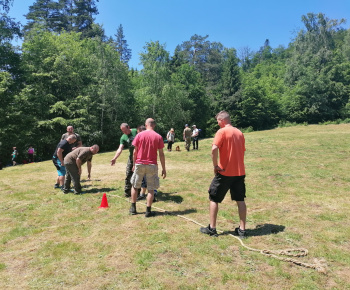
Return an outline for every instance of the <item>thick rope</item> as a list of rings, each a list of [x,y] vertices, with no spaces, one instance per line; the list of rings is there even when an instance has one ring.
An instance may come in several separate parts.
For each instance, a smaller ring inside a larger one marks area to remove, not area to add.
[[[265,250],[267,249],[262,250],[256,249],[248,246],[243,243],[242,239],[232,234],[228,234],[233,237],[239,241],[243,247],[251,251],[257,252],[263,255],[271,257],[277,259],[281,261],[293,263],[293,264],[304,267],[314,269],[321,273],[326,274],[327,270],[327,267],[324,260],[314,259],[314,263],[305,263],[290,257],[303,257],[308,255],[308,250],[303,248],[292,249],[278,250]],[[173,214],[161,208],[157,207],[152,204],[152,208],[154,208],[170,215],[174,215],[184,219],[200,226],[205,227],[205,226],[194,220],[179,214]],[[109,196],[117,197],[121,199],[125,200],[125,198],[117,195],[113,195],[109,194]],[[225,233],[222,231],[218,230],[216,231],[220,233]],[[288,256],[286,257],[282,257],[278,255]],[[128,199],[129,204],[131,199]]]

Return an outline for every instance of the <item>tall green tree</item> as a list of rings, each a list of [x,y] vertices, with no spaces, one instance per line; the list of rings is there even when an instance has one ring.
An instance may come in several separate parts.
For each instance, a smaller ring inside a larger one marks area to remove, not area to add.
[[[288,63],[286,74],[286,82],[294,91],[297,97],[289,101],[291,104],[297,105],[293,107],[305,113],[297,115],[304,117],[302,119],[292,120],[294,121],[315,123],[339,118],[341,109],[347,101],[347,94],[340,83],[331,76],[333,67],[337,64],[338,60],[334,57],[335,47],[335,36],[345,20],[333,20],[329,19],[322,13],[317,14],[309,13],[301,18],[307,30],[301,30],[298,35],[293,44],[293,48],[291,57]],[[299,104],[295,104],[295,101],[299,102]]]
[[[126,41],[125,37],[122,24],[120,24],[115,35],[115,39],[114,42],[116,51],[118,52],[120,57],[120,61],[121,61],[126,64],[130,61],[132,54],[131,50],[128,46],[127,39]]]

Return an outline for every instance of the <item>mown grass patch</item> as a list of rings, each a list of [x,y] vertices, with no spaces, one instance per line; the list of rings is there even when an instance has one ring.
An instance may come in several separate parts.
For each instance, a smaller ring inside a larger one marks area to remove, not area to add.
[[[153,208],[158,214],[155,218],[147,219],[143,216],[146,208],[144,203],[137,203],[138,216],[128,216],[129,201],[123,197],[123,189],[127,152],[122,153],[115,166],[109,166],[114,152],[98,154],[93,159],[92,180],[86,180],[86,167],[83,168],[82,185],[87,193],[83,195],[63,194],[58,190],[53,189],[56,173],[51,161],[6,168],[0,172],[0,288],[51,289],[278,289],[350,289],[350,257],[349,253],[350,227],[347,215],[350,209],[349,191],[350,124],[341,125],[284,127],[269,131],[246,133],[246,175],[249,237],[243,243],[252,248],[273,250],[305,248],[309,251],[308,256],[296,258],[302,262],[313,263],[314,259],[323,260],[328,270],[326,274],[269,257],[242,247],[239,241],[229,235],[238,224],[237,208],[228,195],[219,207],[218,226],[224,233],[217,238],[211,238],[200,233],[198,223],[205,226],[209,223],[208,206],[208,188],[213,175],[210,157],[211,139],[200,140],[199,150],[187,152],[180,143],[182,152],[166,152],[167,178],[161,181],[158,199]],[[98,209],[103,193],[107,194],[109,209]]]

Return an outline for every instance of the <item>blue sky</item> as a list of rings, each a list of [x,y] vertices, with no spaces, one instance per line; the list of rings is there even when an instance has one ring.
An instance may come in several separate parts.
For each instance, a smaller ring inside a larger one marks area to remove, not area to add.
[[[343,26],[348,29],[350,25],[350,0],[296,0],[292,1],[286,0],[238,0],[179,0],[175,1],[167,0],[100,0],[97,4],[99,12],[95,21],[103,25],[107,36],[114,35],[119,25],[123,24],[124,34],[129,46],[132,50],[132,57],[129,66],[140,69],[139,60],[139,54],[148,41],[157,41],[166,45],[166,49],[172,55],[176,46],[184,41],[189,40],[192,35],[197,34],[202,36],[209,35],[209,41],[221,42],[225,47],[233,47],[237,49],[248,47],[255,52],[263,45],[265,40],[269,39],[271,47],[275,48],[281,45],[286,47],[300,29],[304,28],[300,17],[310,12],[315,13],[323,12],[329,19],[338,19],[345,18],[348,22]],[[10,11],[10,15],[23,24],[27,21],[23,16],[35,0],[14,0],[14,4]]]

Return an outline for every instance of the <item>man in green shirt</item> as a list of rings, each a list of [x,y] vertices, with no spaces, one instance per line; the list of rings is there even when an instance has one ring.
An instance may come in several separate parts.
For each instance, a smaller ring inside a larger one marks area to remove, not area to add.
[[[131,190],[132,186],[130,182],[131,177],[133,173],[132,169],[133,167],[133,156],[134,146],[132,145],[132,141],[133,141],[137,133],[137,129],[133,128],[132,130],[127,123],[122,123],[120,126],[121,131],[124,133],[121,137],[120,140],[120,144],[118,149],[115,154],[114,158],[110,161],[112,166],[116,163],[117,158],[119,157],[122,152],[124,148],[129,148],[129,156],[126,168],[125,189],[125,197],[130,197],[131,195]]]

